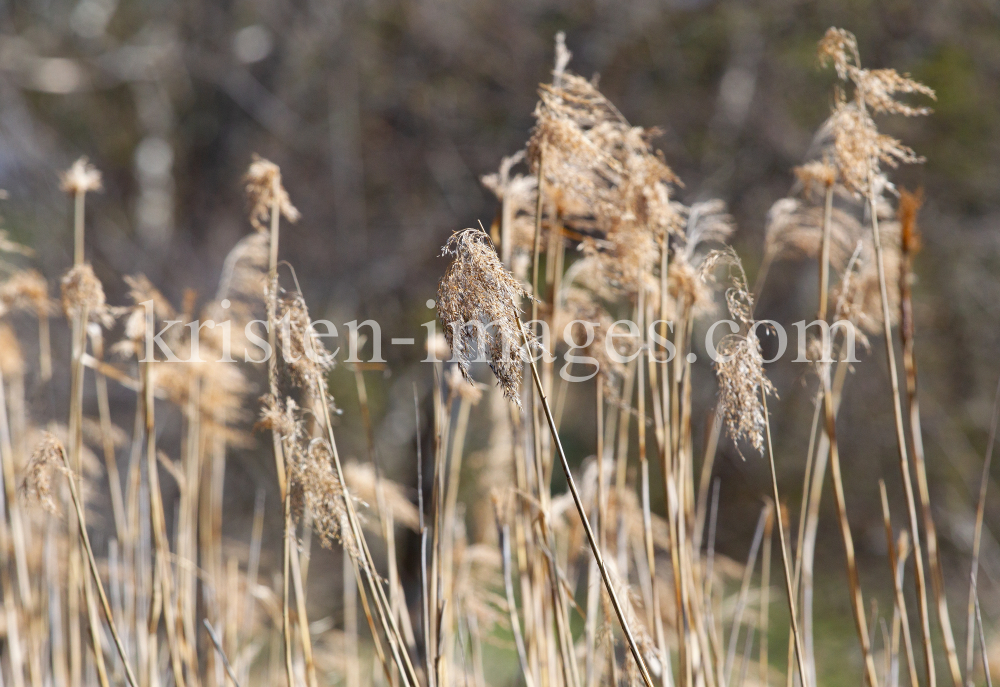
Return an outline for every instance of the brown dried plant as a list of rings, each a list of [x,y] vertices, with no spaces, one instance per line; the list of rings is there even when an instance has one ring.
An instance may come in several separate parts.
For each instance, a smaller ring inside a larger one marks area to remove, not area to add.
[[[313,327],[304,298],[299,291],[278,300],[279,343],[286,364],[295,384],[306,390],[313,390],[324,383],[327,373],[334,367],[334,358],[327,350],[319,334]]]
[[[745,439],[760,453],[764,452],[765,419],[761,389],[767,394],[775,395],[775,389],[765,373],[753,315],[754,301],[748,287],[741,261],[730,246],[723,250],[714,251],[707,256],[702,267],[702,274],[707,277],[718,264],[729,267],[731,285],[726,292],[726,300],[730,315],[738,321],[741,327],[741,333],[728,335],[717,345],[719,356],[715,364],[719,385],[719,412],[728,434],[737,444]]]
[[[97,321],[109,327],[114,321],[113,311],[107,306],[103,287],[89,263],[83,263],[72,268],[65,274],[61,281],[62,299],[62,307],[68,318],[74,318],[86,312],[89,320]]]
[[[520,390],[522,374],[522,359],[518,353],[523,334],[518,324],[521,309],[519,302],[528,294],[524,286],[503,267],[487,235],[479,229],[466,229],[454,233],[443,247],[442,255],[452,255],[454,259],[439,283],[437,305],[438,316],[444,326],[445,336],[462,373],[471,383],[470,364],[483,352],[506,397],[520,406]]]
[[[53,491],[52,477],[54,472],[63,469],[61,454],[62,446],[58,439],[51,433],[45,432],[42,439],[37,445],[26,467],[19,489],[21,498],[38,504],[51,513],[56,513],[57,509]]]
[[[281,214],[289,221],[293,223],[299,219],[300,213],[291,202],[287,192],[281,182],[281,174],[279,166],[255,154],[245,178],[245,188],[250,204],[250,220],[255,229],[264,233],[268,228],[266,223],[270,217],[272,205],[276,203]]]
[[[858,196],[879,195],[886,182],[881,172],[881,163],[895,168],[900,163],[915,163],[924,161],[914,151],[891,136],[880,134],[871,114],[900,114],[906,116],[928,115],[931,109],[924,107],[914,107],[897,100],[897,94],[920,94],[933,98],[937,97],[932,89],[892,69],[862,69],[856,38],[844,29],[830,28],[819,44],[819,55],[822,65],[832,63],[840,79],[853,84],[853,96],[850,100],[838,89],[833,112],[828,124],[833,137],[833,159],[841,181],[847,189]]]
[[[332,463],[333,454],[325,439],[317,438],[309,439],[305,431],[303,411],[293,399],[287,398],[283,401],[268,394],[262,398],[261,418],[255,427],[270,430],[280,438],[285,460],[291,499],[292,514],[297,521],[301,520],[307,510],[312,515],[312,526],[325,548],[339,542],[352,557],[357,557],[359,552],[348,525],[348,515],[345,505],[345,498],[351,498],[337,476]]]

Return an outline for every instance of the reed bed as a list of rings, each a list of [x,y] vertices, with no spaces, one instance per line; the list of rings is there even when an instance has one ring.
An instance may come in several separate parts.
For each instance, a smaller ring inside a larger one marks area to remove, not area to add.
[[[101,173],[82,158],[61,179],[73,207],[74,264],[60,280],[61,298],[29,264],[31,252],[4,239],[3,317],[0,327],[0,455],[3,475],[0,574],[4,604],[0,677],[14,686],[383,685],[394,687],[594,687],[605,684],[661,687],[820,686],[814,610],[820,505],[829,472],[860,662],[857,681],[875,687],[990,683],[987,635],[977,584],[997,411],[981,476],[966,620],[952,616],[929,488],[918,403],[912,282],[920,200],[891,183],[892,167],[921,161],[915,152],[877,129],[874,115],[929,115],[910,101],[935,97],[931,89],[894,71],[863,69],[854,36],[832,28],[819,43],[819,59],[832,64],[840,80],[830,118],[817,129],[817,155],[796,170],[797,185],[769,213],[761,268],[753,289],[730,239],[735,228],[722,199],[682,204],[681,183],[653,143],[658,131],[630,124],[592,82],[570,71],[571,55],[558,35],[551,83],[541,85],[530,139],[482,182],[500,201],[493,223],[452,233],[442,248],[450,262],[435,300],[442,333],[426,340],[430,363],[412,390],[417,433],[412,488],[383,474],[363,363],[337,361],[318,334],[294,272],[280,261],[280,238],[300,217],[276,164],[255,156],[245,178],[251,231],[231,249],[212,299],[173,304],[143,275],[126,275],[131,303],[111,306],[86,256],[87,196],[102,189]],[[789,258],[817,261],[819,322],[849,321],[860,345],[881,337],[890,381],[879,403],[892,403],[902,494],[892,494],[879,482],[891,590],[891,620],[871,620],[859,574],[838,435],[842,394],[852,375],[847,328],[811,340],[808,381],[815,404],[801,494],[781,493],[774,464],[800,457],[775,455],[768,400],[779,394],[765,367],[755,306],[772,262]],[[746,561],[731,560],[715,550],[720,490],[714,459],[726,441],[748,461],[766,461],[771,477]],[[280,504],[256,497],[248,542],[223,538],[226,464],[260,448],[267,445]],[[704,441],[695,441],[695,333],[712,315],[729,317],[737,328],[718,342],[717,403]],[[365,461],[347,463],[338,452],[339,414],[327,382],[334,364],[353,371],[367,450]],[[560,433],[571,393],[593,397],[596,442],[586,457],[567,450]],[[34,416],[26,399],[26,384],[50,385],[64,363],[70,380],[69,417]],[[308,591],[338,581],[339,613],[330,622],[312,617]],[[281,512],[281,552],[262,552],[265,508]],[[62,360],[50,351],[49,330],[61,306],[72,347]],[[341,552],[340,575],[310,566],[313,543]],[[601,326],[570,328],[578,352],[599,363],[556,359],[571,342],[547,336],[584,321]],[[180,441],[168,453],[158,445],[164,415],[181,417]],[[419,546],[418,571],[400,563],[404,539]],[[470,430],[487,425],[486,451],[470,452]],[[109,403],[110,384],[135,398],[131,410]],[[904,527],[894,529],[890,514],[893,499],[906,511]],[[638,325],[624,336],[610,336],[624,318]],[[896,334],[902,349],[904,385],[896,366]],[[790,628],[787,646],[777,644],[774,628]],[[196,319],[202,328],[166,326]],[[273,354],[257,362],[261,343]]]

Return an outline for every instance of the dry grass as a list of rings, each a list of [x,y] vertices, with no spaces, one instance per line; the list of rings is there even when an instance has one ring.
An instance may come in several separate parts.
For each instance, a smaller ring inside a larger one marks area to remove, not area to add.
[[[531,139],[483,182],[502,203],[496,226],[453,233],[442,250],[452,261],[440,283],[437,307],[454,360],[433,364],[431,456],[417,438],[419,495],[382,475],[363,366],[353,366],[369,453],[367,463],[342,463],[328,378],[335,362],[316,333],[299,284],[278,277],[280,222],[300,219],[277,165],[255,156],[245,179],[252,233],[235,245],[224,267],[217,296],[199,315],[232,321],[231,337],[212,330],[200,334],[201,359],[243,358],[245,325],[265,313],[271,349],[263,397],[252,391],[264,370],[235,362],[176,362],[146,358],[145,330],[198,314],[193,298],[173,305],[142,275],[127,276],[132,305],[112,307],[86,258],[85,197],[102,189],[101,174],[82,158],[62,178],[74,205],[74,263],[61,280],[62,307],[71,329],[72,353],[62,366],[49,354],[50,287],[36,271],[5,262],[0,317],[23,311],[38,318],[38,384],[65,368],[71,381],[68,418],[34,417],[28,411],[24,377],[34,373],[11,326],[0,325],[0,444],[5,504],[0,530],[0,581],[4,603],[2,678],[14,685],[158,685],[367,684],[397,687],[500,687],[484,656],[496,644],[527,687],[595,687],[600,684],[693,687],[781,684],[818,687],[813,611],[816,539],[825,474],[830,467],[853,616],[865,669],[857,677],[873,687],[897,687],[901,636],[911,684],[935,687],[934,651],[944,651],[955,687],[973,679],[974,634],[987,651],[976,585],[990,461],[987,454],[977,513],[965,667],[958,663],[921,439],[911,288],[919,200],[896,191],[883,167],[920,161],[915,152],[877,130],[874,114],[924,115],[930,111],[899,101],[898,94],[934,97],[932,90],[891,70],[864,70],[853,35],[831,28],[819,48],[850,92],[837,91],[821,157],[797,168],[797,195],[777,201],[769,216],[763,266],[753,291],[730,239],[734,226],[720,199],[685,205],[675,198],[680,183],[653,144],[657,131],[631,125],[593,83],[569,71],[570,54],[559,36],[552,83],[542,85]],[[777,393],[762,360],[753,307],[771,262],[791,258],[819,262],[819,320],[846,319],[885,341],[908,529],[894,537],[885,485],[880,484],[894,606],[891,642],[883,631],[884,674],[880,676],[858,572],[837,438],[839,405],[849,377],[842,334],[833,343],[834,358],[815,363],[815,411],[796,532],[778,488],[767,397]],[[575,318],[603,323],[589,350],[603,365],[596,381],[596,454],[575,473],[559,435],[569,387],[521,319],[525,308],[556,332]],[[258,499],[248,548],[222,538],[226,461],[268,435],[282,504],[281,570],[262,570],[263,502]],[[719,489],[709,490],[722,431],[746,460],[768,459],[771,489],[745,566],[714,551]],[[694,332],[721,299],[740,330],[719,343],[717,407],[699,473],[695,458],[692,353]],[[309,576],[338,577],[310,566],[312,535],[343,554],[341,610],[330,625],[309,616]],[[773,664],[769,649],[772,538],[777,529],[790,631],[787,661]],[[109,489],[114,526],[107,545],[95,552],[88,532],[101,524],[87,508],[88,495]],[[606,331],[619,313],[631,313],[641,334],[618,350],[626,363],[608,354]],[[911,541],[923,670],[920,675],[903,584]],[[420,537],[420,574],[400,569],[397,524]],[[157,447],[164,413],[183,418],[180,440],[169,455]],[[502,395],[475,384],[473,361],[482,348]],[[134,417],[108,403],[108,380],[135,394]],[[163,338],[181,358],[195,350],[190,330],[175,327]],[[908,415],[896,374],[893,325],[900,322]],[[488,419],[487,450],[469,453],[473,416]],[[665,513],[653,512],[651,467],[661,473]],[[925,545],[941,643],[935,643],[925,570]],[[85,416],[85,386],[94,380],[98,418]],[[108,485],[99,480],[88,442],[101,447]],[[556,461],[568,483],[568,494],[551,493]],[[30,252],[3,239],[0,249],[22,262]],[[165,504],[163,481],[176,482],[176,502]],[[916,477],[923,521],[918,520],[911,473]],[[759,592],[752,585],[763,545]],[[423,472],[434,485],[424,504]],[[413,387],[420,432],[420,393]]]

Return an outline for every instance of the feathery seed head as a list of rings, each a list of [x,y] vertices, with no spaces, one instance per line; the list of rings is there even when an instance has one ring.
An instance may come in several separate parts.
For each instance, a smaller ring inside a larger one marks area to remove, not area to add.
[[[764,372],[759,340],[756,336],[753,315],[754,302],[739,258],[730,246],[724,250],[714,251],[707,256],[702,266],[703,274],[707,275],[718,265],[728,265],[730,272],[731,287],[726,292],[727,303],[731,316],[739,320],[745,333],[727,335],[718,346],[719,357],[715,364],[719,385],[719,411],[728,434],[737,445],[745,438],[759,452],[763,453],[765,422],[761,393],[775,394],[774,387]]]
[[[102,191],[103,188],[101,172],[88,162],[87,157],[81,157],[65,172],[61,176],[61,188],[64,192],[72,194]]]
[[[298,291],[289,296],[279,299],[277,316],[281,334],[279,343],[283,350],[284,357],[296,382],[305,389],[311,392],[323,387],[325,376],[334,366],[333,356],[328,352],[321,338],[313,327],[304,298]],[[287,328],[283,325],[287,318]]]
[[[47,316],[52,310],[52,303],[48,295],[48,285],[44,277],[37,270],[29,269],[15,272],[11,277],[0,286],[0,304],[2,312],[31,309],[40,317]]]
[[[296,222],[301,214],[292,204],[286,190],[282,185],[280,168],[274,163],[255,154],[245,177],[245,188],[250,204],[250,220],[255,229],[262,232],[267,230],[266,222],[270,219],[273,206],[277,205],[278,212],[291,222]]]
[[[836,180],[836,167],[825,160],[815,160],[798,167],[793,170],[797,178],[803,185],[807,196],[814,191],[824,191],[828,188],[833,186]]]
[[[19,487],[19,494],[23,499],[38,504],[51,513],[57,512],[56,503],[53,495],[52,482],[53,472],[63,470],[63,455],[65,450],[61,442],[51,433],[45,432],[41,441],[36,447],[25,469],[25,475]]]
[[[438,316],[444,326],[445,336],[462,373],[471,383],[470,364],[481,352],[485,352],[491,368],[506,396],[520,406],[519,398],[523,363],[520,353],[522,334],[517,319],[521,312],[519,301],[528,294],[524,287],[503,267],[487,235],[478,229],[467,229],[454,233],[443,247],[442,255],[452,255],[454,259],[439,283],[437,306]]]
[[[110,326],[113,321],[113,316],[106,304],[103,287],[89,263],[85,263],[72,268],[63,276],[61,284],[63,309],[68,318],[87,311],[89,318],[100,322],[106,326]]]
[[[900,163],[916,163],[924,161],[914,151],[890,136],[879,134],[870,113],[900,114],[906,116],[928,115],[931,109],[924,107],[912,107],[896,99],[897,94],[919,94],[935,98],[934,90],[892,69],[867,70],[861,67],[857,43],[853,34],[842,29],[830,28],[819,44],[819,55],[822,64],[833,63],[840,80],[854,84],[853,98],[849,100],[838,90],[834,110],[829,123],[834,139],[834,161],[845,187],[856,195],[865,196],[876,191],[883,163],[895,168]]]

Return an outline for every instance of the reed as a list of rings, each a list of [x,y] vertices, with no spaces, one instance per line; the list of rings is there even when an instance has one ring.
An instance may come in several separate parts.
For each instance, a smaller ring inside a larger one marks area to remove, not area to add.
[[[654,144],[658,131],[630,123],[594,82],[572,72],[564,35],[557,36],[551,83],[542,84],[528,141],[482,181],[501,205],[493,226],[456,231],[443,244],[448,263],[435,302],[443,334],[427,337],[429,367],[391,382],[386,364],[345,361],[324,346],[293,266],[280,261],[282,231],[300,218],[276,164],[254,156],[245,177],[251,231],[231,249],[210,299],[189,291],[176,306],[144,275],[125,276],[130,305],[111,305],[87,255],[88,195],[103,187],[99,172],[82,158],[62,177],[73,206],[73,263],[60,285],[68,356],[49,356],[50,286],[39,273],[0,258],[0,319],[17,311],[38,318],[38,366],[20,356],[25,328],[0,321],[0,590],[3,594],[2,681],[15,687],[127,683],[130,687],[254,685],[381,687],[617,686],[724,687],[826,684],[813,606],[825,571],[816,568],[821,499],[830,471],[835,528],[843,546],[850,606],[866,684],[897,687],[904,655],[910,686],[934,687],[934,652],[945,655],[955,687],[973,683],[976,642],[991,682],[980,592],[996,408],[980,479],[972,541],[965,666],[960,665],[946,602],[949,582],[933,508],[932,446],[925,447],[917,384],[914,276],[918,199],[893,192],[887,169],[921,158],[877,129],[874,116],[927,114],[899,97],[934,97],[931,89],[891,70],[863,69],[853,35],[832,28],[818,48],[842,81],[812,159],[794,170],[797,185],[771,208],[754,290],[733,247],[734,221],[719,198],[684,204],[685,189]],[[783,377],[771,375],[763,357],[757,302],[773,265],[805,258],[818,269],[817,321],[855,324],[860,340],[884,339],[907,529],[892,532],[890,490],[878,479],[893,604],[892,622],[867,613],[852,525],[859,481],[847,459],[851,419],[839,413],[853,372],[846,334],[810,342],[807,394],[815,403],[807,440],[781,436],[786,406],[773,404]],[[764,504],[744,562],[721,552],[733,465],[768,472]],[[723,302],[737,329],[720,341],[710,384],[696,359],[707,316]],[[773,536],[777,536],[789,631],[784,678],[769,656],[786,614],[771,614]],[[233,460],[259,480],[242,537],[229,468]],[[57,418],[32,400],[33,382],[68,388],[68,416]],[[271,356],[256,367],[246,331],[264,322]],[[171,361],[165,350],[145,350],[150,330],[178,353],[200,351],[210,362]],[[779,467],[800,451],[801,495],[787,492]],[[566,433],[581,408],[595,431],[590,446]],[[340,417],[358,417],[359,461],[337,446],[353,425]],[[388,438],[403,446],[414,436],[416,466],[390,458]],[[193,331],[169,322],[228,318],[233,327]],[[333,403],[340,374],[352,381],[358,403]],[[580,333],[580,321],[600,324],[581,339],[544,338],[545,331]],[[397,389],[412,386],[414,413],[398,412]],[[272,533],[263,507],[273,493],[280,501]],[[898,322],[907,413],[893,346]],[[275,472],[253,462],[263,437]],[[28,261],[30,252],[2,238],[0,250]],[[798,518],[785,517],[796,495],[801,497]],[[561,367],[559,352],[586,353]],[[313,544],[335,550],[333,567]],[[912,549],[914,581],[903,584]],[[931,601],[941,634],[931,634]],[[49,429],[29,461],[29,445]],[[497,383],[485,385],[485,360]]]

